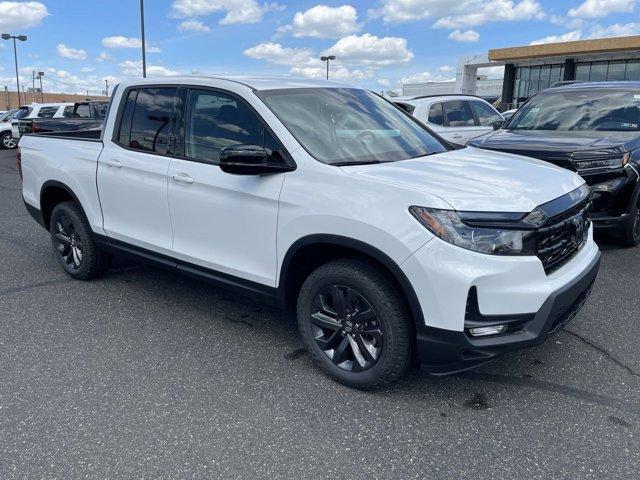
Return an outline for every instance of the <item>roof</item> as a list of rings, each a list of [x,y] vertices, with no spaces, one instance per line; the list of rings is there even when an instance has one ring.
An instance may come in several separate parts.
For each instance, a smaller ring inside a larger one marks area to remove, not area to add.
[[[399,98],[399,97],[389,99],[395,103],[403,103],[414,104],[420,100],[444,101],[453,100],[468,99],[472,99],[477,100],[482,98],[478,96],[467,94],[441,94],[439,95],[436,94],[432,95],[423,95],[419,96]]]
[[[621,52],[640,50],[640,36],[628,36],[622,37],[584,40],[514,47],[495,49],[489,50],[488,57],[490,61],[500,61],[504,62],[542,57],[563,56],[590,55],[589,54]]]
[[[34,102],[30,104],[21,105],[20,108],[24,108],[31,107],[29,108],[42,107],[53,107],[68,106],[72,106],[75,104],[72,102],[56,102],[44,103]]]
[[[610,82],[578,82],[555,86],[549,89],[550,91],[569,90],[582,90],[605,89],[628,89],[640,92],[640,81],[612,81]]]
[[[265,90],[295,88],[339,88],[352,87],[348,84],[340,82],[317,79],[309,79],[284,76],[261,76],[239,75],[199,75],[195,76],[173,76],[157,78],[150,78],[142,79],[131,82],[127,82],[127,85],[162,84],[188,83],[205,84],[207,80],[219,80],[233,82],[241,84],[255,90]]]

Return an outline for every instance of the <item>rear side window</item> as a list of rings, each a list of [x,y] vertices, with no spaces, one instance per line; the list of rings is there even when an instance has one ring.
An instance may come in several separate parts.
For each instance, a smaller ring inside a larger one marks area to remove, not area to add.
[[[121,119],[118,141],[121,145],[129,148],[162,154],[167,154],[173,122],[174,106],[177,89],[173,88],[144,88],[129,91]]]
[[[436,103],[430,106],[428,117],[428,122],[437,125],[443,125],[443,120],[442,103]]]
[[[64,109],[63,113],[63,117],[66,118],[73,118],[73,113],[74,107],[72,106],[66,106]]]
[[[74,115],[75,118],[89,118],[91,117],[90,110],[90,106],[87,104],[79,104],[75,110]]]
[[[52,118],[56,113],[58,111],[59,107],[43,107],[38,111],[37,116],[39,118]]]
[[[18,109],[13,118],[16,119],[20,119],[28,117],[32,110],[32,108],[30,107],[22,107]]]
[[[498,113],[489,105],[483,102],[479,101],[471,101],[470,104],[481,126],[491,126],[494,122],[503,120]]]
[[[475,126],[475,120],[470,107],[467,101],[450,101],[446,102],[443,102],[444,117],[448,126],[453,127],[458,127]]]

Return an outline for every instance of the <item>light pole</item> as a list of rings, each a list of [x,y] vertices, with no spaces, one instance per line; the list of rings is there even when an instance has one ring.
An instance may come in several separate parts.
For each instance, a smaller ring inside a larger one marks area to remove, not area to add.
[[[142,60],[143,78],[146,78],[146,59],[145,36],[144,12],[144,0],[140,0],[140,7],[141,29],[141,40],[142,56]]]
[[[43,89],[42,82],[42,78],[45,74],[45,72],[43,71],[39,71],[37,77],[36,77],[39,81],[40,85],[40,89],[41,103],[44,103]]]
[[[13,39],[14,53],[15,66],[17,91],[18,99],[18,108],[22,103],[20,92],[20,89],[18,67],[17,54],[16,39],[24,42],[28,39],[26,35],[21,35],[15,36],[10,34],[2,33],[2,40],[8,40]]]
[[[321,60],[326,62],[326,78],[328,81],[329,77],[329,63],[331,60],[335,60],[336,57],[334,55],[330,55],[328,56],[323,56],[320,58]]]

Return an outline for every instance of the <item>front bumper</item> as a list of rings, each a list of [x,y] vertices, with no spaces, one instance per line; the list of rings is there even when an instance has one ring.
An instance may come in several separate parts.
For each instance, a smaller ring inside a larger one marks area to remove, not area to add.
[[[599,231],[614,231],[624,228],[633,216],[631,214],[637,200],[639,179],[638,173],[634,167],[627,165],[622,175],[614,178],[609,178],[604,175],[585,175],[584,177],[593,192],[592,198],[593,206],[591,216],[594,227]]]
[[[572,281],[551,294],[535,314],[511,315],[495,315],[487,316],[488,324],[512,323],[517,325],[517,329],[511,333],[486,337],[471,337],[464,331],[454,331],[430,327],[417,328],[417,352],[423,370],[429,373],[440,375],[453,373],[475,367],[491,360],[498,356],[507,352],[544,343],[549,335],[561,328],[572,319],[584,305],[588,297],[598,272],[601,252],[597,252],[584,272]]]

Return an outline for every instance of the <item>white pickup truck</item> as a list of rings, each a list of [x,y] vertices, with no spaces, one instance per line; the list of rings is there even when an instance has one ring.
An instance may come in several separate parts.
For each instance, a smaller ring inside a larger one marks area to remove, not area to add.
[[[398,379],[416,359],[428,373],[445,374],[480,365],[507,351],[537,344],[572,318],[585,302],[598,270],[600,256],[587,215],[591,193],[579,175],[536,160],[472,148],[454,149],[392,104],[368,91],[338,83],[285,78],[213,77],[178,77],[119,84],[102,131],[24,135],[18,156],[26,208],[50,232],[54,255],[66,273],[82,281],[99,276],[108,266],[111,254],[124,253],[154,264],[214,282],[297,311],[301,337],[316,363],[330,376],[350,386],[369,389]]]

